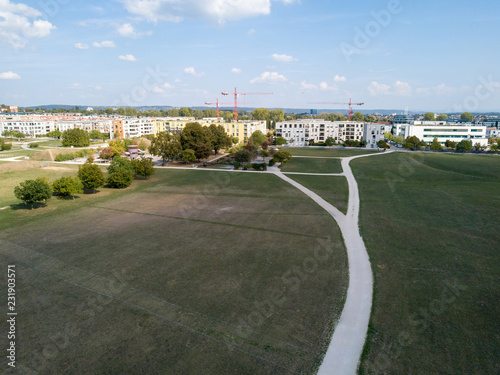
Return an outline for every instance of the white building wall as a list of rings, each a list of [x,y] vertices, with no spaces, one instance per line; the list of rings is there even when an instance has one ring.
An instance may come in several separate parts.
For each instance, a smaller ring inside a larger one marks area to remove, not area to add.
[[[377,144],[380,140],[384,140],[385,125],[381,124],[365,123],[364,127],[364,131],[363,138],[366,142],[366,148],[374,149],[378,148]]]
[[[453,141],[458,143],[462,140],[470,140],[474,144],[479,143],[483,146],[487,146],[486,128],[485,126],[463,125],[444,125],[440,126],[436,125],[410,125],[407,130],[405,137],[410,136],[415,136],[428,143],[432,142],[435,137],[443,145],[448,140]]]

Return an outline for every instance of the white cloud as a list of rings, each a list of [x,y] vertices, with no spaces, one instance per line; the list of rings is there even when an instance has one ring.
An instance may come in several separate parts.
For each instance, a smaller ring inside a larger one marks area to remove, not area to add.
[[[95,86],[94,89],[98,91],[102,90],[102,86]]]
[[[337,75],[334,78],[334,82],[344,82],[346,81],[346,77],[345,76],[341,76]]]
[[[251,36],[252,35],[256,33],[256,30],[254,29],[250,29],[247,33],[247,35]]]
[[[14,80],[21,79],[21,76],[18,74],[11,71],[7,72],[0,73],[0,79],[9,80]]]
[[[72,83],[70,86],[70,88],[77,89],[81,87],[79,83]]]
[[[102,42],[94,42],[93,45],[94,47],[99,48],[115,48],[116,46],[114,42],[112,41],[104,41]]]
[[[154,92],[152,93],[160,94],[164,92],[164,89],[161,88],[157,86],[155,87],[154,87],[152,91]]]
[[[438,94],[439,95],[451,95],[455,93],[456,89],[445,85],[444,83],[443,83],[433,87],[419,88],[415,90],[417,94],[422,95]]]
[[[319,85],[320,89],[329,91],[338,90],[338,87],[336,86],[329,86],[327,82],[321,82]]]
[[[306,81],[302,81],[301,84],[301,88],[307,90],[317,89],[317,86],[314,84],[307,83]]]
[[[205,75],[205,73],[196,73],[195,68],[193,67],[187,67],[184,69],[184,73],[190,75],[192,75],[197,77],[201,77]]]
[[[265,72],[260,75],[260,76],[256,78],[251,80],[250,83],[272,83],[283,82],[288,81],[286,77],[276,72]]]
[[[152,35],[152,31],[143,32],[139,32],[135,29],[133,25],[129,23],[125,23],[127,24],[122,24],[116,25],[117,31],[120,36],[125,37],[137,38],[146,35]]]
[[[407,82],[397,81],[396,81],[394,85],[395,93],[396,95],[401,96],[411,96],[412,92],[412,88]]]
[[[232,68],[231,71],[232,73],[239,74],[243,71],[242,70],[238,68]]]
[[[278,54],[274,53],[276,54],[272,54],[271,56],[274,60],[282,62],[288,62],[297,61],[298,59],[292,56],[281,54],[283,55]]]
[[[75,43],[74,47],[77,49],[84,50],[89,48],[89,45],[88,44],[80,43]]]
[[[137,60],[134,56],[130,54],[125,54],[127,55],[121,55],[118,57],[120,60],[132,62],[136,62]]]
[[[42,13],[38,10],[21,3],[15,4],[10,2],[10,0],[0,0],[0,42],[10,47],[17,49],[25,48],[31,38],[42,38],[48,36],[56,27],[48,21],[34,18],[41,17]],[[34,19],[32,22],[30,19]]]
[[[372,81],[370,86],[368,88],[369,93],[374,96],[383,95],[389,95],[390,86],[389,86],[385,84],[379,83],[375,81]]]
[[[119,0],[128,12],[132,13],[152,22],[163,20],[174,22],[179,22],[186,18],[201,18],[213,22],[223,24],[228,20],[236,20],[251,17],[270,14],[271,10],[271,0],[185,0],[181,1],[169,0]],[[290,0],[283,0],[289,4]]]

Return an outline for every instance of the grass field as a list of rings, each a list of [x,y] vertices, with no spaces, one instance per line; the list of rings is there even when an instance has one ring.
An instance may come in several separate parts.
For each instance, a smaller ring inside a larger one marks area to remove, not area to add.
[[[333,157],[347,157],[366,154],[380,152],[378,151],[373,151],[368,149],[364,150],[345,148],[320,148],[298,147],[286,147],[282,150],[288,151],[297,156],[310,156]]]
[[[282,172],[298,172],[321,173],[342,173],[341,159],[315,158],[293,158],[290,162],[281,167]]]
[[[491,374],[499,372],[499,322],[500,310],[499,265],[500,159],[496,157],[453,155],[431,155],[400,153],[374,158],[363,158],[351,162],[360,187],[361,201],[361,232],[366,243],[375,277],[375,293],[369,334],[360,372],[364,374]]]
[[[71,373],[264,374],[313,373],[327,345],[333,324],[340,314],[347,285],[346,257],[339,231],[332,218],[299,191],[273,175],[263,174],[160,170],[148,181],[136,180],[130,188],[123,190],[102,189],[97,195],[83,195],[74,201],[51,199],[47,207],[34,210],[0,210],[1,228],[0,233],[0,269],[6,270],[8,264],[16,264],[19,301],[18,365],[36,369],[40,374]],[[10,185],[49,171],[37,169],[7,174]],[[3,201],[9,203],[13,200],[7,189],[1,192]],[[54,169],[51,179],[71,171]],[[1,283],[0,293],[7,295],[5,283]],[[0,323],[2,333],[7,329],[5,320]],[[4,339],[0,348],[6,352]],[[6,315],[3,303],[0,312]]]

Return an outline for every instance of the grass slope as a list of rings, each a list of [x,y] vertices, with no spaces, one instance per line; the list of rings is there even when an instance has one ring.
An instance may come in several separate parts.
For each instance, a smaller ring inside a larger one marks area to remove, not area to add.
[[[364,150],[345,148],[321,148],[299,147],[287,147],[282,150],[288,151],[297,156],[311,156],[334,157],[347,157],[366,154],[375,153],[379,151],[373,151],[368,149]]]
[[[68,373],[139,373],[268,374],[313,373],[326,349],[334,322],[340,316],[347,284],[347,261],[339,230],[331,217],[299,191],[272,175],[224,172],[159,170],[149,181],[135,180],[130,188],[122,190],[103,189],[96,195],[82,195],[74,201],[52,199],[45,208],[30,210],[0,210],[0,223],[10,222],[0,228],[0,268],[5,270],[8,264],[16,264],[18,291],[22,316],[18,340],[18,364],[34,369],[41,374]],[[8,177],[13,181],[45,173],[37,169]],[[0,332],[7,332],[5,319],[0,325]],[[0,283],[0,293],[7,294],[5,283]],[[56,171],[62,176],[68,171]],[[0,348],[5,351],[5,339]],[[6,314],[3,304],[0,313]]]
[[[500,298],[499,287],[500,261],[498,252],[500,196],[500,159],[492,157],[443,155],[403,154],[399,153],[376,158],[363,158],[351,162],[360,187],[361,201],[360,227],[371,259],[375,280],[375,295],[368,339],[360,370],[361,374],[490,374],[498,372]]]
[[[293,158],[290,162],[281,167],[282,172],[295,172],[318,173],[342,173],[341,159],[313,158]]]

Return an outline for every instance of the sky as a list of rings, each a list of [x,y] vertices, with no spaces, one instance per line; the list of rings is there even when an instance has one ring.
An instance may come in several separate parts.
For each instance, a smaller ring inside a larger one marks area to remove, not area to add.
[[[99,106],[202,106],[207,102],[233,103],[234,96],[223,96],[220,92],[247,93],[238,96],[239,106],[278,108],[345,108],[343,101],[363,102],[362,110],[389,109],[420,111],[463,112],[500,111],[500,71],[499,66],[500,0],[359,0],[355,2],[335,0],[215,0],[44,0],[26,1],[0,0],[0,104],[27,106],[57,104]]]

